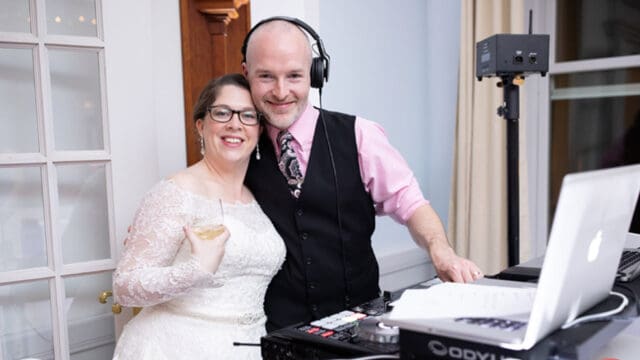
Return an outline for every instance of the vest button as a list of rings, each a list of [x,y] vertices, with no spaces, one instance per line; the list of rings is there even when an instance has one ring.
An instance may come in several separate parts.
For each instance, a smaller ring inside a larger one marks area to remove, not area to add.
[[[311,257],[307,257],[306,260],[306,265],[312,265],[313,261],[312,263],[312,259]]]
[[[303,211],[302,209],[298,209],[296,212],[297,216],[301,216],[303,215]]]
[[[305,232],[301,234],[301,238],[304,240],[306,240],[308,237],[308,233]]]
[[[318,310],[318,306],[316,304],[312,304],[311,306],[311,310],[314,312],[317,312]]]
[[[316,287],[315,283],[309,283],[308,285],[309,289],[315,289]]]

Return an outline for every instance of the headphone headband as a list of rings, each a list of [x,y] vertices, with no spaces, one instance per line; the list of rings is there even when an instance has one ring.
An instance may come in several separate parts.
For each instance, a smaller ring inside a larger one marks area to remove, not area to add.
[[[318,88],[322,88],[324,82],[328,81],[329,71],[329,63],[330,57],[324,47],[322,40],[312,27],[303,21],[297,18],[282,16],[275,16],[262,20],[252,27],[245,37],[241,50],[243,58],[243,63],[246,62],[246,55],[248,43],[251,35],[257,28],[266,23],[279,20],[288,22],[297,26],[305,31],[313,38],[317,45],[319,57],[313,57],[311,67],[311,87]]]

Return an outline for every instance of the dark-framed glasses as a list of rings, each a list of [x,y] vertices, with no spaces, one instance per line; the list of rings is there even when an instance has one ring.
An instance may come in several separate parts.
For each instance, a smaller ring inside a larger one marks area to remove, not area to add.
[[[239,119],[242,124],[249,126],[259,125],[259,113],[254,110],[233,110],[226,106],[220,105],[215,105],[208,108],[208,112],[213,120],[220,123],[224,123],[229,122],[232,118],[234,114],[238,114]]]

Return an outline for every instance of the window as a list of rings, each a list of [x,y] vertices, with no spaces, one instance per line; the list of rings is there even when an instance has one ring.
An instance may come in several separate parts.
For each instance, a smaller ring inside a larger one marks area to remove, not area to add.
[[[540,33],[549,33],[551,37],[550,62],[549,76],[539,81],[541,96],[536,104],[541,113],[537,127],[537,134],[529,134],[529,141],[537,145],[537,167],[534,172],[537,191],[535,195],[539,200],[535,210],[537,228],[534,233],[539,242],[547,236],[553,216],[563,176],[569,173],[591,170],[640,162],[640,39],[640,2],[628,0],[557,0],[549,2],[529,2],[538,14],[546,14]],[[640,212],[639,208],[636,212],[636,223]],[[634,223],[633,228],[640,226]]]

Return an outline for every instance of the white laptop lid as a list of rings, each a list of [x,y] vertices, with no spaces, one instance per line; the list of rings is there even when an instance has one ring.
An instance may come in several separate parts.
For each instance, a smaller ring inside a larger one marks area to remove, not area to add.
[[[611,290],[640,187],[640,165],[569,174],[564,178],[541,273],[526,330],[513,332],[495,331],[456,322],[452,319],[422,318],[417,314],[415,319],[407,318],[394,318],[395,309],[384,322],[411,330],[431,333],[516,349],[528,349],[548,334],[605,298]],[[505,286],[513,286],[511,281]]]
[[[612,287],[640,187],[640,165],[635,165],[571,174],[564,177],[554,218],[536,295],[523,346],[529,348],[549,333],[567,322],[572,320],[607,296]]]

